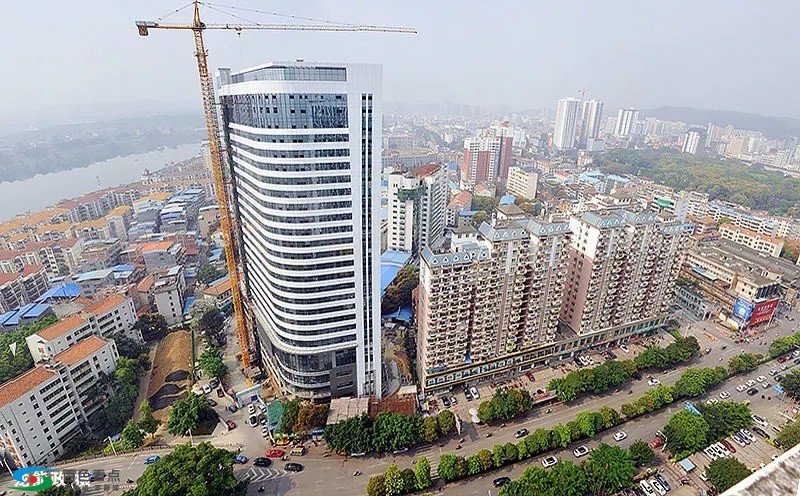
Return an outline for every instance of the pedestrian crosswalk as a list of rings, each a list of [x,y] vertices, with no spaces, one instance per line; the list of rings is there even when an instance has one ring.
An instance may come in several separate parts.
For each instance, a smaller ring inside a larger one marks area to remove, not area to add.
[[[250,483],[261,482],[278,478],[285,476],[286,472],[282,470],[276,469],[254,467],[250,467],[248,470],[243,472],[237,476],[237,479],[242,480],[247,479]]]

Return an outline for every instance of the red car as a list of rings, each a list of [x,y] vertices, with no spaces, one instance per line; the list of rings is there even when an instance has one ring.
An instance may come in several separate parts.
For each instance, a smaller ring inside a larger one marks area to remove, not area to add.
[[[782,356],[777,359],[777,360],[779,363],[783,363],[786,362],[788,358],[786,356]]]
[[[285,454],[284,450],[278,449],[268,449],[265,454],[267,457],[274,458],[279,458],[283,457]]]
[[[729,451],[732,453],[736,453],[736,450],[732,443],[725,439],[721,440],[721,442],[725,447]]]
[[[660,447],[664,444],[663,440],[659,437],[657,437],[652,440],[651,440],[649,444],[651,448],[656,448]]]
[[[230,420],[226,420],[225,422],[229,430],[232,430],[236,428],[236,425],[234,421]]]

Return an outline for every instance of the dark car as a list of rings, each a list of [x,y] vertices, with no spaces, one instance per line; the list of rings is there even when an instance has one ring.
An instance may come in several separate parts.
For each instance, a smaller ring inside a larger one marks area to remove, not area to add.
[[[511,482],[511,478],[506,476],[502,476],[497,478],[493,480],[493,483],[494,487],[500,487]]]
[[[779,382],[783,379],[783,375],[779,374],[778,374],[774,376],[774,380],[777,382]]]
[[[527,435],[529,431],[525,428],[523,428],[518,430],[517,430],[514,435],[515,435],[515,438],[521,438]]]
[[[233,420],[227,419],[229,420],[225,420],[225,422],[229,430],[232,430],[236,428],[236,424]]]
[[[670,491],[671,487],[665,477],[664,477],[660,474],[656,474],[655,477],[658,481],[663,487],[666,491]]]
[[[209,406],[213,407],[217,406],[217,402],[214,400],[210,398],[206,398],[208,399],[206,400],[209,405]]]
[[[754,387],[747,390],[747,394],[751,396],[758,394],[758,389]]]
[[[771,439],[768,433],[759,427],[757,426],[752,426],[752,431],[761,436],[767,439]]]
[[[293,462],[289,462],[284,465],[284,470],[291,472],[299,472],[303,470],[303,465]]]
[[[228,405],[227,408],[228,411],[232,413],[234,413],[239,409],[234,405]]]
[[[448,397],[446,396],[444,396],[440,399],[442,399],[442,402],[445,408],[447,408],[451,406],[451,403]]]
[[[265,457],[258,457],[252,461],[254,466],[263,467],[269,467],[272,463],[270,459]]]

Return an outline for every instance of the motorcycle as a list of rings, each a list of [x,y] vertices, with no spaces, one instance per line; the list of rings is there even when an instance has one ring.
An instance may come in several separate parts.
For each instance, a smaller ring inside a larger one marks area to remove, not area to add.
[[[264,486],[260,486],[257,490],[258,493],[262,493],[265,492],[265,488]]]
[[[545,413],[548,414],[552,412],[552,409],[550,408],[548,408]]]
[[[361,472],[357,470],[355,472],[354,470],[353,476],[355,477],[361,475]]]
[[[134,482],[134,480],[132,479],[126,479],[126,483],[129,484],[135,483]]]

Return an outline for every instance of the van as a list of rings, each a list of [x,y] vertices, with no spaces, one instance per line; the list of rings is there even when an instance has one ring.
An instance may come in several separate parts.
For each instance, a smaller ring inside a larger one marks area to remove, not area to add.
[[[303,446],[296,446],[291,449],[290,454],[290,455],[295,456],[303,456],[305,453],[305,447]]]

